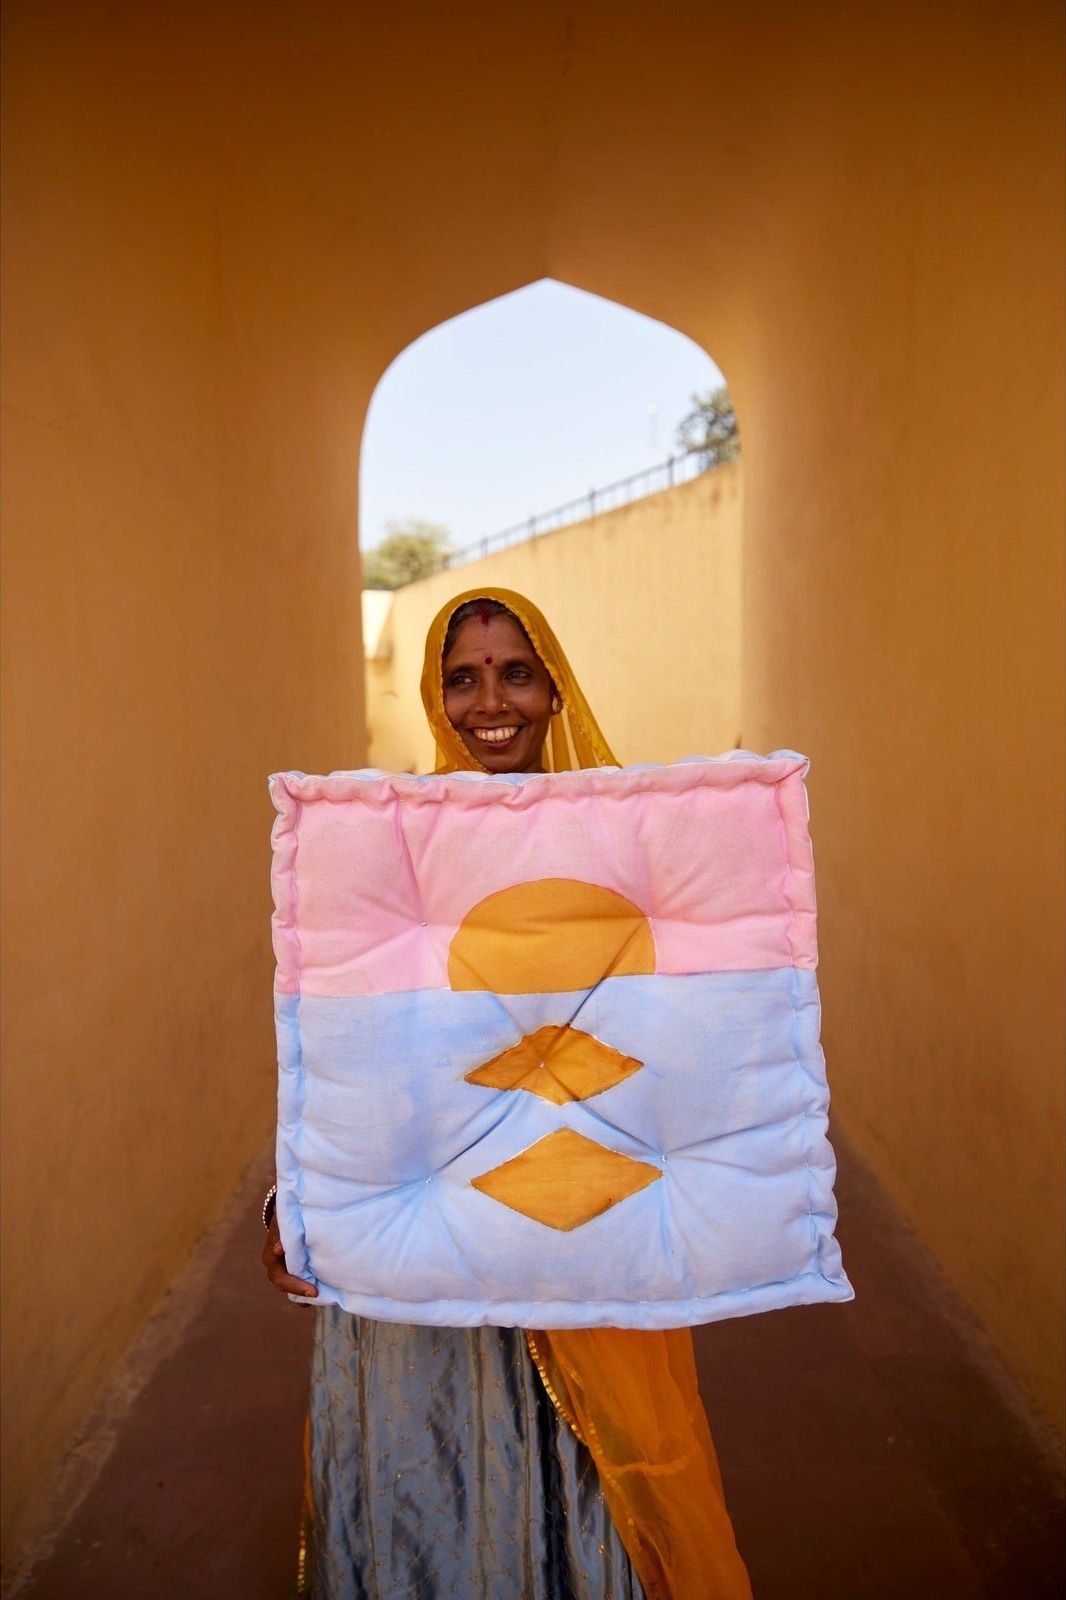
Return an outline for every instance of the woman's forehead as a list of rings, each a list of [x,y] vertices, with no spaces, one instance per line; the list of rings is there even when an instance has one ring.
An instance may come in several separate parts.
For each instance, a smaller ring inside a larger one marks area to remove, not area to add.
[[[465,619],[458,627],[448,657],[464,654],[481,652],[517,654],[538,659],[535,651],[520,626],[510,617],[500,614],[488,616],[476,616]]]

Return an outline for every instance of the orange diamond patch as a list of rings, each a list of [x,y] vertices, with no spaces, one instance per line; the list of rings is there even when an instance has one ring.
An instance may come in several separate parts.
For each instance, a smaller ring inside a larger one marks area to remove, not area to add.
[[[562,1231],[572,1231],[662,1177],[659,1168],[613,1151],[567,1128],[550,1134],[502,1165],[471,1181],[474,1188],[535,1221]]]
[[[522,1090],[538,1095],[557,1105],[589,1098],[619,1083],[640,1069],[643,1063],[568,1025],[547,1025],[526,1036],[517,1044],[466,1075],[466,1082],[504,1090]]]

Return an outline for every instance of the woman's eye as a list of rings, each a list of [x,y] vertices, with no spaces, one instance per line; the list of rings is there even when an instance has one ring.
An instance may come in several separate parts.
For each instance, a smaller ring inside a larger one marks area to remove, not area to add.
[[[517,681],[524,681],[530,678],[531,675],[527,669],[523,668],[512,668],[506,675],[509,679],[513,679]]]
[[[466,673],[456,673],[449,678],[448,683],[448,688],[460,687],[464,687],[468,685],[473,681],[471,675]]]

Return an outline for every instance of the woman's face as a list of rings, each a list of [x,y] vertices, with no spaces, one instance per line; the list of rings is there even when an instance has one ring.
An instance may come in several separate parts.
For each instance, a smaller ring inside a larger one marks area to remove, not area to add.
[[[546,668],[516,623],[506,615],[467,618],[459,627],[451,648],[442,663],[444,711],[472,755],[492,773],[542,771],[542,752],[549,725],[554,687]]]

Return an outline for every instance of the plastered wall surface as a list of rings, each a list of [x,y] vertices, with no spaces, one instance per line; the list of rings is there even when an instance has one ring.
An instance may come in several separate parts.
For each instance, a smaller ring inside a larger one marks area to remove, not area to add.
[[[45,1516],[48,1476],[153,1302],[271,1120],[264,775],[275,766],[351,766],[363,760],[356,509],[359,432],[374,382],[409,341],[448,316],[547,274],[665,320],[703,345],[728,375],[744,434],[743,740],[756,749],[790,743],[813,756],[828,1046],[838,1114],[1040,1405],[1061,1421],[1061,808],[1062,20],[1050,0],[937,8],[911,0],[691,10],[679,31],[636,3],[382,7],[329,0],[296,10],[241,1],[15,0],[6,9],[6,874],[7,1549],[26,1545]],[[710,106],[721,131],[712,164],[696,157]]]
[[[383,599],[389,607],[386,621],[367,652],[368,763],[392,771],[432,771],[435,758],[419,691],[428,624],[450,597],[480,584],[518,590],[541,608],[563,646],[611,746],[621,762],[664,761],[736,747],[740,733],[740,603],[742,500],[741,463],[731,463],[684,484],[411,584],[386,597],[369,591],[364,598],[377,614]]]

